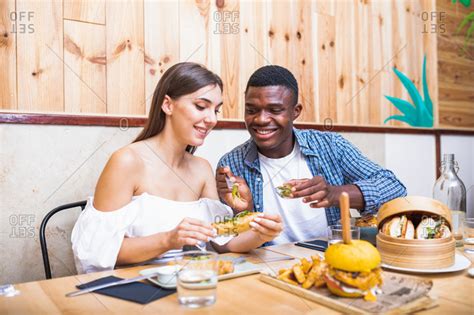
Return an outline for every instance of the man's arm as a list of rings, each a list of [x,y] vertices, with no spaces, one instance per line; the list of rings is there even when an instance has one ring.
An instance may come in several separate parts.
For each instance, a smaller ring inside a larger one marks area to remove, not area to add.
[[[348,141],[339,135],[335,135],[334,140],[336,151],[336,155],[343,174],[345,183],[351,185],[356,185],[362,193],[364,201],[364,212],[375,212],[384,203],[398,197],[406,195],[406,188],[396,177],[392,172],[381,167],[367,158],[355,147]]]

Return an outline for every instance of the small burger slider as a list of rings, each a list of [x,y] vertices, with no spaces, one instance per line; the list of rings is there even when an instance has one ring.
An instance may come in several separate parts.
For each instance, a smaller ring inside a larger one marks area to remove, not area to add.
[[[416,229],[416,239],[431,239],[446,238],[451,236],[451,232],[444,219],[440,218],[428,217],[424,217],[419,224]]]
[[[379,288],[382,284],[381,269],[380,270],[381,256],[375,247],[367,241],[357,240],[351,240],[349,213],[349,197],[347,193],[343,193],[340,198],[341,217],[343,233],[343,242],[336,243],[328,247],[325,253],[325,260],[329,267],[327,272],[324,276],[328,289],[337,296],[354,298],[358,297],[362,297],[367,301],[376,301],[376,294],[380,292]]]
[[[401,217],[396,216],[389,221],[384,224],[381,232],[385,234],[395,238],[414,239],[415,235],[415,229],[412,221],[408,219],[406,215],[402,215]]]

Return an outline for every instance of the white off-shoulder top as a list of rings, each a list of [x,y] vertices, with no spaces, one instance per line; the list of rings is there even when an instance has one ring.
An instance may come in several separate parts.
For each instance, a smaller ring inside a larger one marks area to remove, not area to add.
[[[196,201],[184,202],[170,200],[146,193],[133,197],[131,202],[118,210],[105,212],[95,209],[93,205],[93,197],[89,198],[86,206],[80,215],[72,231],[71,239],[75,262],[78,273],[86,273],[105,270],[112,270],[115,266],[117,257],[124,237],[142,237],[161,232],[172,230],[186,217],[194,218],[210,223],[215,222],[217,217],[228,217],[233,215],[232,209],[217,200],[203,198]],[[170,251],[159,257],[161,257],[176,251]]]

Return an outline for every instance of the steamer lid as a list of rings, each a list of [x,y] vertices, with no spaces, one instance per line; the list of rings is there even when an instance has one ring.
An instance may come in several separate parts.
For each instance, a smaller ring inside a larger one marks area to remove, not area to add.
[[[445,219],[451,228],[452,226],[452,221],[450,209],[445,204],[433,199],[421,196],[407,196],[394,199],[382,205],[379,210],[377,216],[377,224],[379,229],[386,219],[396,215],[401,215],[407,213],[418,212],[440,216]]]

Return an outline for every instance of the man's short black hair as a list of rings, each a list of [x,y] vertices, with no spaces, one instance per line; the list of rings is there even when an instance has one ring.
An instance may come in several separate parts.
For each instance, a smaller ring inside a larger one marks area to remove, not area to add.
[[[269,66],[264,66],[256,70],[251,76],[248,81],[245,91],[245,93],[247,92],[249,87],[255,87],[278,86],[285,86],[293,93],[293,106],[298,102],[298,84],[296,79],[292,73],[287,69],[283,67],[276,65],[267,65]]]

